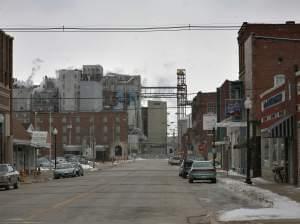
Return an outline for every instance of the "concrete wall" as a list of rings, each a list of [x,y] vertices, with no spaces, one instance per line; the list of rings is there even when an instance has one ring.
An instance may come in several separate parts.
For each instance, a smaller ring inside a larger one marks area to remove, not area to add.
[[[81,71],[79,70],[59,70],[58,73],[58,78],[57,83],[61,100],[60,101],[60,110],[61,112],[68,111],[78,111],[79,109],[79,100],[80,92],[79,94],[80,89],[79,85],[79,81],[81,77]]]
[[[156,153],[161,152],[159,151],[164,152],[167,139],[167,104],[166,102],[158,101],[148,101],[148,142],[150,145],[153,144],[153,149]],[[161,147],[154,147],[154,145],[159,145],[160,143]]]
[[[98,81],[80,81],[80,103],[79,101],[80,107],[80,111],[83,112],[98,112],[103,110],[103,86],[101,81],[97,82]],[[87,98],[92,98],[90,99],[85,99]]]

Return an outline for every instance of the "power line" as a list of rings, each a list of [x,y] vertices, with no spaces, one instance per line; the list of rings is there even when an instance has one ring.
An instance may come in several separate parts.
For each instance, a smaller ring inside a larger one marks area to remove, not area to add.
[[[133,27],[98,27],[80,26],[82,27],[76,26],[67,26],[61,25],[63,26],[39,27],[34,27],[30,26],[24,27],[1,27],[0,30],[11,32],[129,32],[163,32],[176,31],[174,32],[183,31],[213,31],[238,30],[240,27],[240,25],[195,25],[187,24],[189,25],[171,26],[155,26]]]

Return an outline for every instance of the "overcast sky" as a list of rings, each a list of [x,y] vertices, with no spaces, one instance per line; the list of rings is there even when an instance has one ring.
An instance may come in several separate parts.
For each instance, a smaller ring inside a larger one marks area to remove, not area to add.
[[[34,78],[35,83],[39,83],[44,75],[55,76],[55,70],[66,68],[79,68],[84,64],[101,64],[104,68],[105,72],[112,71],[142,76],[145,85],[176,85],[176,68],[185,68],[187,73],[188,92],[213,91],[226,79],[234,80],[238,78],[238,67],[237,30],[231,31],[196,31],[149,33],[10,33],[14,38],[14,76],[24,80],[31,74],[33,66],[40,65],[40,69]],[[289,20],[300,21],[300,1],[294,0],[283,1],[279,0],[158,0],[111,0],[105,1],[95,0],[0,0],[0,27],[25,26],[135,26],[160,25],[182,25],[186,24],[201,25],[241,25],[243,21],[266,23],[281,23]]]

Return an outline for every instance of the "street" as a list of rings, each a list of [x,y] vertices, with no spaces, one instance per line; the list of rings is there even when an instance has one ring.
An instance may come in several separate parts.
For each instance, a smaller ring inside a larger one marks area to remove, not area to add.
[[[199,183],[189,184],[187,180],[178,177],[178,167],[168,165],[166,160],[143,160],[127,163],[111,168],[90,173],[82,177],[53,180],[43,183],[21,185],[20,190],[0,191],[0,223],[106,223],[135,223],[140,224],[155,223],[159,224],[178,223],[208,223],[209,216],[221,210],[228,210],[243,207],[256,207],[248,201],[235,197],[234,193],[223,188],[220,183],[215,184],[207,183]]]

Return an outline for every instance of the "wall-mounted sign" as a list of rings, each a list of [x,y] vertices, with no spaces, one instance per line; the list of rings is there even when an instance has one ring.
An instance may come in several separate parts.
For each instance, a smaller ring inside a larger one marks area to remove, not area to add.
[[[33,131],[32,135],[31,144],[36,147],[47,148],[51,147],[50,146],[49,142],[48,144],[47,142],[48,132],[44,131]]]
[[[275,95],[270,97],[262,102],[262,111],[264,111],[264,110],[274,106],[285,101],[285,92],[283,91],[281,92],[280,92]]]
[[[225,100],[225,117],[234,116],[240,116],[242,111],[242,100],[240,99],[229,99]]]
[[[218,116],[214,113],[206,113],[208,114],[204,114],[203,117],[203,130],[213,130],[214,127],[216,127],[217,117]]]

